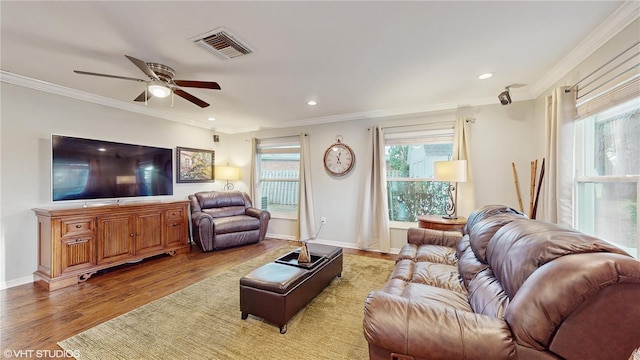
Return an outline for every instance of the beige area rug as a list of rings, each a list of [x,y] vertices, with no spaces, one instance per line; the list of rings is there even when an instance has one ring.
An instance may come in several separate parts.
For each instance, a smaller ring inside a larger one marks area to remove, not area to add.
[[[381,288],[386,281],[393,268],[393,261],[345,254],[342,277],[334,279],[326,289],[289,321],[286,334],[280,334],[277,326],[252,316],[242,321],[239,306],[239,279],[258,266],[270,262],[291,249],[272,252],[250,260],[218,275],[202,281],[99,325],[58,343],[63,349],[79,354],[78,359],[308,359],[368,359],[368,346],[363,334],[363,318],[364,300],[370,291]]]

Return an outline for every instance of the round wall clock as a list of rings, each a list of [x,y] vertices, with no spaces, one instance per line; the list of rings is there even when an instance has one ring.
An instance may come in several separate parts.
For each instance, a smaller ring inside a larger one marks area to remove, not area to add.
[[[347,174],[352,169],[355,162],[355,156],[352,149],[347,145],[343,143],[339,138],[336,143],[328,147],[324,155],[324,164],[326,171],[335,176],[341,176]]]

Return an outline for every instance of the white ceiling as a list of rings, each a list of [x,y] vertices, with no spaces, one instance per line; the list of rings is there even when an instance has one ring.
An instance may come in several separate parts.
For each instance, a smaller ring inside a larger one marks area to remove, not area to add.
[[[530,99],[539,95],[608,38],[630,2],[614,1],[388,1],[296,1],[282,2],[260,1],[135,1],[35,2],[2,0],[0,4],[2,80],[99,103],[229,133],[372,117],[414,113],[498,102],[497,95],[506,85],[517,83],[530,85],[512,92],[513,101]],[[171,109],[171,98],[150,100],[147,106],[132,100],[144,90],[138,82],[74,74],[73,69],[146,79],[146,75],[125,58],[125,54],[150,62],[162,63],[175,69],[177,79],[215,81],[221,85],[222,91],[183,88],[212,106],[202,109],[177,96]],[[255,53],[230,60],[222,60],[189,40],[219,27],[226,27],[251,47]],[[478,81],[477,75],[494,71],[494,77]],[[311,98],[319,104],[313,107],[306,104]]]

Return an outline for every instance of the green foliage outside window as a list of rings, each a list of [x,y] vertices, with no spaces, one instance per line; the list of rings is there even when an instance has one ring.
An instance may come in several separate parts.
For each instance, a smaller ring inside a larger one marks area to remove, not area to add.
[[[387,175],[387,181],[389,209],[389,217],[390,221],[417,222],[418,215],[429,214],[439,215],[445,213],[445,207],[448,200],[447,191],[447,183],[425,180],[433,178],[433,161],[445,160],[451,155],[452,143],[433,144],[397,145],[386,147],[388,164]]]
[[[388,185],[389,209],[389,217],[391,221],[418,222],[417,216],[425,214],[433,214],[438,215],[445,214],[445,206],[448,200],[446,190],[448,183],[425,181],[412,181],[408,182],[390,181]]]

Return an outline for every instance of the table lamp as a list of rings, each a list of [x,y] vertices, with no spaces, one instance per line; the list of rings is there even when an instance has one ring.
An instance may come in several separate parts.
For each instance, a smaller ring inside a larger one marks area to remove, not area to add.
[[[240,180],[240,172],[239,168],[230,166],[216,166],[215,171],[216,178],[227,181],[225,187],[224,185],[223,190],[234,190],[234,185],[228,181],[233,180]]]
[[[445,208],[447,215],[441,216],[446,219],[457,219],[456,212],[456,204],[452,192],[456,190],[457,182],[466,182],[466,172],[467,160],[451,160],[449,161],[438,161],[434,162],[434,167],[435,179],[438,181],[449,182],[448,191],[449,200]],[[455,182],[455,185],[451,184]]]

